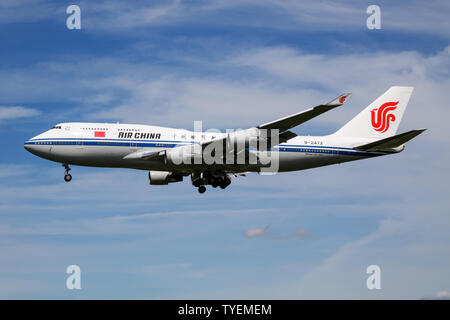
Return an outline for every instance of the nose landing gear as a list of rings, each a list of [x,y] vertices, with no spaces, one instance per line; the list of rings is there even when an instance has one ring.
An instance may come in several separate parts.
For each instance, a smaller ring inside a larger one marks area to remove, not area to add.
[[[64,179],[66,182],[70,182],[72,180],[72,176],[69,173],[69,172],[71,169],[68,164],[65,164],[64,162],[63,167],[65,168],[65,172]]]

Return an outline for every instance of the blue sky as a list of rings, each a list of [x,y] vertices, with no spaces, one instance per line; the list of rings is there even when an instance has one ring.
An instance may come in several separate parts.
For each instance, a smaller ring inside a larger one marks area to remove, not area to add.
[[[448,130],[445,120],[449,118],[450,85],[449,4],[445,1],[380,1],[376,3],[360,1],[229,0],[216,1],[75,1],[81,8],[82,30],[67,30],[65,9],[73,2],[59,1],[4,0],[0,5],[0,129],[3,150],[0,165],[0,298],[142,298],[273,298],[302,299],[319,298],[416,299],[446,295],[450,290],[450,227]],[[163,187],[149,186],[145,171],[73,167],[71,184],[64,183],[61,165],[32,156],[23,149],[23,141],[63,121],[116,121],[193,128],[193,120],[202,120],[204,128],[244,128],[269,121],[331,99],[343,92],[354,92],[347,104],[295,129],[300,134],[330,134],[392,85],[410,85],[416,87],[399,130],[403,131],[424,127],[430,129],[408,145],[405,151],[397,155],[300,172],[270,176],[251,175],[236,179],[227,190],[212,189],[201,195],[187,182]],[[65,287],[67,265],[78,264],[82,272],[82,291],[69,291]],[[366,267],[377,263],[382,270],[382,290],[366,290]],[[382,30],[366,29],[366,7],[378,3],[382,14]]]

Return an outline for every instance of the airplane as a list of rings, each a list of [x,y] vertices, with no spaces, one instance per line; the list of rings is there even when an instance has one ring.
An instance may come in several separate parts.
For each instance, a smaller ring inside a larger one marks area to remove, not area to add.
[[[224,189],[231,183],[231,178],[242,176],[249,172],[282,172],[302,170],[340,163],[399,153],[405,149],[405,143],[427,130],[419,129],[397,134],[397,130],[414,87],[393,86],[364,109],[351,120],[334,133],[322,136],[299,136],[290,129],[344,104],[350,93],[345,93],[327,103],[269,122],[247,129],[227,133],[217,132],[200,132],[166,127],[134,124],[69,122],[57,124],[49,130],[34,137],[25,142],[24,148],[33,154],[42,158],[61,163],[65,169],[64,181],[68,182],[72,180],[70,165],[148,170],[149,181],[150,185],[164,185],[181,181],[190,175],[192,184],[201,193],[205,193],[207,185]]]

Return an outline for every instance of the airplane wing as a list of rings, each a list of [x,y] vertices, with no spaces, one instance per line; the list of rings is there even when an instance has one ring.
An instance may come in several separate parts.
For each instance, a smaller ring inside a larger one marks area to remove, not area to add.
[[[350,95],[350,93],[345,93],[329,102],[283,118],[263,124],[259,126],[245,130],[235,132],[233,138],[236,138],[236,136],[245,137],[248,133],[258,129],[279,129],[278,143],[282,143],[298,135],[288,130],[303,123],[313,118],[334,108],[341,106]],[[123,159],[144,159],[146,160],[155,159],[166,156],[166,151],[151,152],[147,151],[139,151],[128,154]],[[205,142],[197,143],[203,148],[207,147],[208,145],[226,143],[231,140],[229,133],[228,135],[220,138]],[[244,149],[242,150],[234,150],[231,147],[232,153],[249,152]],[[267,137],[268,147],[273,147],[271,140],[270,142],[270,137]]]
[[[345,93],[325,104],[322,104],[298,113],[284,117],[280,119],[260,125],[255,128],[260,129],[279,129],[278,143],[282,143],[298,135],[293,132],[288,130],[303,123],[315,117],[332,109],[340,106],[344,104],[345,100],[352,94],[350,93]],[[212,141],[205,142],[201,144],[203,148],[204,147],[213,143],[220,143],[221,141],[225,142],[229,137],[223,137]],[[268,146],[272,147],[273,146],[270,140],[268,138]],[[247,130],[243,130],[241,133],[245,135]],[[240,134],[237,131],[236,134]]]
[[[307,121],[324,113],[334,108],[341,106],[345,101],[351,93],[345,93],[327,103],[319,105],[301,112],[284,117],[280,119],[263,124],[256,128],[263,129],[277,129],[281,132],[284,132]]]
[[[255,128],[235,132],[233,138],[235,138],[239,135],[244,137],[252,131],[252,129],[265,129],[269,130],[274,129],[279,129],[278,143],[282,143],[298,135],[288,130],[303,123],[325,112],[337,107],[341,106],[350,95],[350,93],[345,93],[325,104],[320,105],[292,115],[270,122],[260,125]],[[226,143],[231,140],[230,135],[214,140],[200,143],[203,149],[209,145],[214,144]],[[273,147],[276,143],[273,144],[268,135],[267,140],[267,147]],[[244,150],[236,151],[238,152],[244,152]]]

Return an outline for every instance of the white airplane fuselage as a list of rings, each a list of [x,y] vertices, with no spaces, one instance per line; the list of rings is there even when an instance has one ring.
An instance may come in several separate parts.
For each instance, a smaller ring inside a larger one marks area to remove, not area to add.
[[[203,170],[208,165],[196,164],[171,164],[158,161],[124,158],[131,153],[139,151],[162,151],[185,145],[213,140],[225,136],[225,133],[195,132],[186,130],[155,126],[129,124],[77,123],[62,123],[47,131],[25,142],[24,147],[30,152],[40,157],[57,162],[75,165],[101,167],[129,168],[147,170],[180,171],[188,173],[197,170]],[[270,150],[278,153],[279,165],[278,172],[301,170],[388,154],[384,152],[368,152],[353,150],[353,146],[371,141],[367,139],[351,139],[330,135],[326,136],[298,136],[276,146]],[[260,167],[256,165],[241,164],[232,164],[224,168],[229,172],[237,172],[260,171]]]

